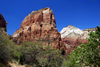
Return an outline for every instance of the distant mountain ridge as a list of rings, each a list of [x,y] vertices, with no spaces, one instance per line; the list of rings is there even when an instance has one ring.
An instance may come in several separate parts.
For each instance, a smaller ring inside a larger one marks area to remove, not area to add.
[[[69,27],[65,27],[61,30],[60,35],[61,33],[61,38],[66,38],[64,37],[77,39],[79,38],[82,39],[86,39],[86,37],[90,37],[88,35],[88,31],[83,31],[78,28],[71,25],[67,26]]]
[[[95,28],[87,28],[82,31],[95,31]]]

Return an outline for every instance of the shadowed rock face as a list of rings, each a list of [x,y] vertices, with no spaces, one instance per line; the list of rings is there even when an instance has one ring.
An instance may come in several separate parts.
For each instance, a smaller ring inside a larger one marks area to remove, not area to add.
[[[6,27],[7,23],[2,15],[0,13],[0,28],[5,28],[5,32],[6,31]]]
[[[56,27],[56,24],[54,15],[52,10],[48,7],[47,8],[41,9],[37,11],[33,11],[27,16],[25,18],[22,22],[22,23],[19,30],[16,31],[13,35],[14,39],[15,37],[16,42],[20,44],[21,43],[23,43],[23,41],[29,41],[38,42],[38,40],[39,40],[43,41],[45,45],[51,45],[56,49],[65,49],[64,45],[62,45],[62,43],[60,33],[58,33],[58,31]]]
[[[80,43],[87,43],[89,42],[85,39],[75,39],[67,38],[63,38],[62,41],[66,46],[66,53],[68,53],[68,54],[73,51],[76,47],[80,45]]]

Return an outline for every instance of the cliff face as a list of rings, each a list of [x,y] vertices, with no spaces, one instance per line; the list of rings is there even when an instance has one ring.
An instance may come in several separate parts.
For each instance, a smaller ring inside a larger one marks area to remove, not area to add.
[[[2,15],[0,13],[0,28],[5,28],[5,32],[6,31],[6,27],[7,23]]]
[[[80,43],[87,43],[89,42],[85,39],[89,37],[88,32],[89,31],[83,31],[78,28],[75,27],[71,25],[69,25],[69,26],[62,29],[61,32],[60,32],[63,43],[65,44],[67,49],[66,50],[67,53],[69,53],[73,51],[76,47],[80,45]]]
[[[23,20],[19,30],[16,31],[13,35],[14,39],[15,37],[16,42],[20,44],[21,43],[23,43],[23,41],[29,41],[38,42],[38,40],[42,40],[43,41],[45,45],[51,45],[56,49],[65,49],[65,47],[63,47],[62,43],[61,45],[62,41],[61,43],[61,38],[60,33],[58,33],[56,26],[55,18],[52,10],[48,7],[47,8],[41,9],[37,11],[32,11],[29,15],[24,18],[26,19]]]

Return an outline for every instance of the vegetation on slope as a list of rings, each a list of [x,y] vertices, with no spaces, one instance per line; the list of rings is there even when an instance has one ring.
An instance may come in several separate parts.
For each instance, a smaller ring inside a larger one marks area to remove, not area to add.
[[[61,55],[61,51],[59,50],[52,49],[52,47],[50,46],[43,46],[42,41],[37,42],[39,43],[29,42],[24,42],[23,44],[19,45],[14,45],[16,44],[11,41],[13,40],[10,40],[9,36],[3,33],[1,29],[0,32],[0,64],[4,64],[2,65],[8,64],[8,62],[16,62],[17,60],[18,64],[22,64],[20,65],[26,64],[30,67],[30,66],[37,67],[61,67],[63,60],[63,56]],[[7,67],[7,66],[8,65],[4,66]]]
[[[9,67],[8,62],[12,62],[11,63],[15,61],[19,63],[18,64],[24,65],[27,64],[27,66],[25,67],[81,67],[85,66],[94,67],[100,67],[100,27],[98,26],[97,25],[96,32],[91,32],[89,35],[91,36],[87,39],[89,43],[83,44],[82,44],[75,49],[72,53],[69,54],[71,55],[65,56],[61,55],[61,51],[59,50],[52,49],[52,47],[50,46],[43,46],[42,41],[37,42],[39,43],[29,42],[24,42],[23,44],[19,45],[15,45],[15,43],[11,42],[13,41],[9,39],[9,36],[3,33],[1,29],[0,32],[0,67]]]
[[[6,67],[8,66],[7,62],[11,61],[12,57],[10,57],[14,55],[13,46],[14,48],[14,44],[10,39],[9,41],[9,37],[5,34],[4,29],[1,29],[0,32],[0,66],[3,67],[1,66]],[[3,64],[3,65],[2,66],[2,64]]]

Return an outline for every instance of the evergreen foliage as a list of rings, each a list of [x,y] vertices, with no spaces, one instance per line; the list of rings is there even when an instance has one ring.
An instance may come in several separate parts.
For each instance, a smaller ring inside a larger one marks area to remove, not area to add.
[[[82,44],[75,49],[74,52],[71,53],[68,57],[67,61],[65,61],[63,65],[67,65],[64,67],[79,67],[77,66],[82,67],[83,66],[96,67],[100,67],[100,47],[99,49],[100,43],[100,27],[98,26],[97,25],[96,30],[95,32],[91,32],[89,35],[91,36],[88,38],[87,37],[88,43],[84,44]]]

